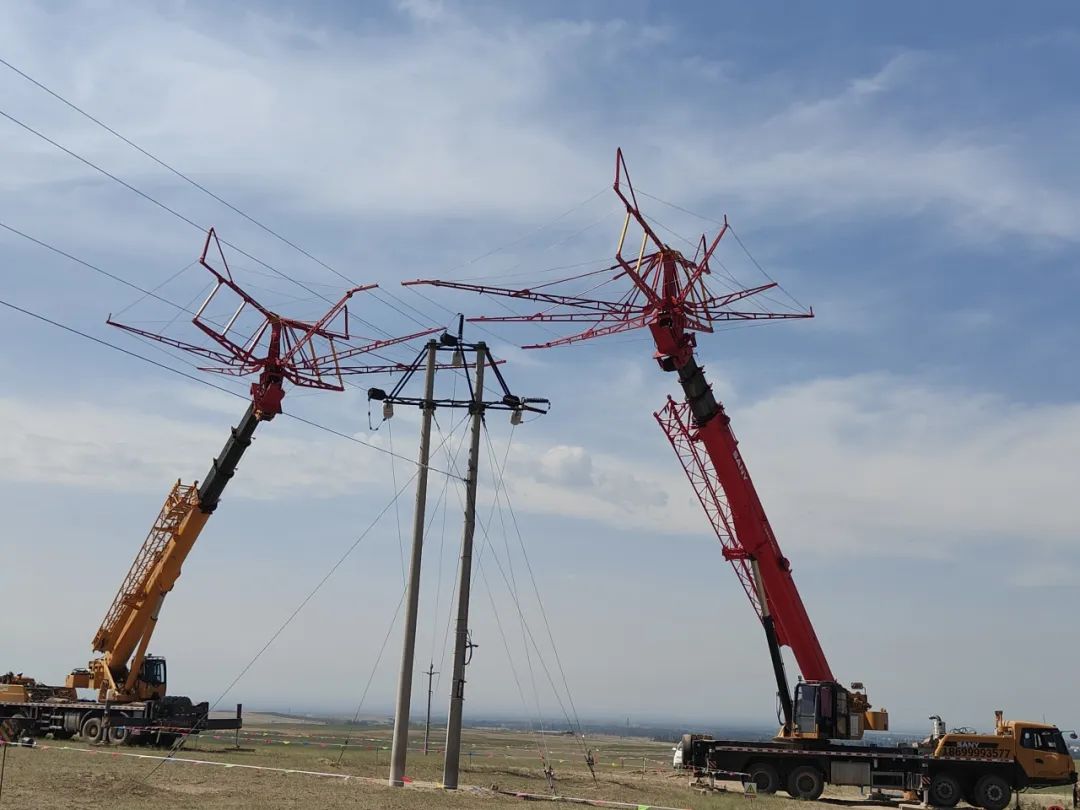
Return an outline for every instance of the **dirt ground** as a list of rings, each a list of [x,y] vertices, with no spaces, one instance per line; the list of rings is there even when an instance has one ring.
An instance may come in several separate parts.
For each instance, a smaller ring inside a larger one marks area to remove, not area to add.
[[[671,745],[630,738],[602,737],[589,740],[596,758],[596,780],[588,771],[580,741],[572,738],[490,730],[465,730],[460,790],[454,792],[441,789],[442,759],[440,752],[422,753],[422,731],[413,731],[407,773],[412,781],[404,788],[388,788],[389,728],[352,728],[275,722],[246,725],[237,750],[232,734],[205,735],[166,761],[161,750],[128,747],[88,746],[77,742],[40,740],[35,748],[8,748],[0,797],[0,808],[109,808],[115,810],[149,807],[190,808],[292,808],[299,810],[319,808],[500,808],[521,807],[525,801],[496,791],[525,792],[550,796],[539,755],[542,748],[553,771],[558,795],[626,803],[631,807],[702,809],[754,805],[760,810],[779,810],[793,801],[777,797],[746,798],[737,783],[726,793],[704,793],[690,786],[686,777],[671,770]],[[1061,795],[1024,794],[1023,806],[1039,810],[1055,802],[1068,806]],[[852,808],[865,806],[856,790],[832,792],[829,804]]]

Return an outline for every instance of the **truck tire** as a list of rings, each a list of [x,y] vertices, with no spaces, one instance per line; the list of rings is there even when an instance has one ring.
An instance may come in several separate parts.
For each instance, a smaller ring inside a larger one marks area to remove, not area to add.
[[[772,764],[765,762],[753,762],[746,768],[750,778],[750,782],[755,783],[758,794],[774,794],[780,789],[781,783],[777,769]]]
[[[804,765],[796,768],[789,774],[787,791],[793,798],[807,800],[817,800],[822,795],[824,788],[824,776],[819,769],[811,765]]]
[[[940,772],[933,776],[929,785],[928,800],[931,805],[947,808],[955,807],[962,796],[962,787],[956,776],[948,772]]]
[[[1005,810],[1010,804],[1012,797],[1012,789],[1004,778],[996,774],[989,774],[976,781],[973,798],[976,804],[984,810]]]
[[[83,721],[80,733],[83,740],[88,743],[96,743],[101,741],[104,733],[104,725],[102,719],[95,716],[91,716]]]
[[[122,726],[111,726],[108,730],[108,739],[110,743],[117,744],[126,744],[130,736],[130,729],[126,726],[120,725]]]

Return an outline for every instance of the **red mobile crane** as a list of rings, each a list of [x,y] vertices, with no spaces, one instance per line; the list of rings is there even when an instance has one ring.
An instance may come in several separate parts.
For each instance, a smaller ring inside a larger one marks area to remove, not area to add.
[[[793,579],[789,561],[782,552],[739,449],[728,415],[715,397],[694,354],[697,332],[712,332],[717,321],[750,321],[814,317],[812,312],[771,312],[732,308],[737,303],[778,286],[772,283],[715,295],[706,284],[714,251],[730,229],[726,219],[710,243],[703,235],[692,260],[663,242],[642,214],[620,149],[617,153],[614,189],[626,211],[610,280],[624,279],[632,283],[629,291],[616,300],[565,295],[549,290],[572,279],[549,282],[539,288],[518,290],[475,284],[436,280],[416,280],[405,284],[426,284],[549,304],[549,308],[531,315],[485,316],[469,319],[475,321],[564,322],[593,324],[583,332],[523,348],[550,348],[643,327],[650,329],[656,348],[654,357],[663,371],[677,373],[686,400],[680,403],[671,398],[655,416],[670,440],[705,511],[765,630],[783,716],[782,739],[861,739],[864,729],[887,729],[887,712],[872,710],[860,683],[845,689],[834,676]],[[781,650],[789,646],[802,674],[793,696],[788,685]],[[642,237],[633,257],[623,254],[631,224],[640,229]]]
[[[813,317],[813,312],[772,312],[732,308],[735,304],[778,286],[774,283],[714,295],[706,285],[714,252],[729,228],[726,218],[711,243],[702,238],[691,260],[662,241],[640,211],[620,150],[616,155],[615,191],[627,210],[613,266],[573,278],[615,272],[584,295],[562,295],[552,289],[573,279],[548,282],[532,289],[511,289],[457,282],[431,280],[414,282],[544,303],[549,307],[535,314],[472,318],[479,321],[578,322],[593,324],[583,332],[525,348],[547,348],[648,326],[656,346],[655,358],[663,371],[677,373],[685,398],[681,403],[670,398],[655,416],[675,450],[702,506],[764,627],[783,714],[783,725],[774,742],[723,741],[696,734],[685,735],[676,755],[682,766],[699,775],[742,773],[766,794],[784,787],[795,798],[817,799],[826,783],[923,793],[935,806],[952,807],[962,798],[983,810],[1005,810],[1016,788],[1077,784],[1077,772],[1059,729],[1045,724],[1004,720],[998,711],[993,735],[947,732],[939,717],[929,738],[916,745],[884,746],[845,742],[862,738],[864,730],[888,730],[888,713],[872,710],[860,683],[845,689],[832,672],[751,478],[724,408],[716,399],[694,355],[697,332],[712,332],[714,322]],[[631,289],[614,301],[586,295],[614,280],[629,280]],[[789,646],[803,677],[790,694],[780,649]],[[622,255],[631,223],[642,229],[636,256]]]

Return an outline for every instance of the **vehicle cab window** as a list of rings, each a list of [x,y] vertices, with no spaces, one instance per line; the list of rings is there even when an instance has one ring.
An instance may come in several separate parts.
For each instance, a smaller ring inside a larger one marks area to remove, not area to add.
[[[1055,730],[1043,730],[1036,733],[1039,750],[1063,754],[1067,753],[1063,738],[1059,732]]]
[[[1020,745],[1025,748],[1041,751],[1065,754],[1067,750],[1062,735],[1056,729],[1025,729],[1021,734]]]

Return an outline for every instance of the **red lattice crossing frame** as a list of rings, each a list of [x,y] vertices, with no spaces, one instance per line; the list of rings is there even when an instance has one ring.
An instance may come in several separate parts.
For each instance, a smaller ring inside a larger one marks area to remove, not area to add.
[[[654,416],[670,442],[705,513],[722,547],[724,557],[730,562],[742,586],[759,617],[763,614],[762,609],[755,586],[748,558],[735,539],[730,509],[707,451],[700,443],[690,425],[688,404],[677,402],[669,396],[664,406]]]

